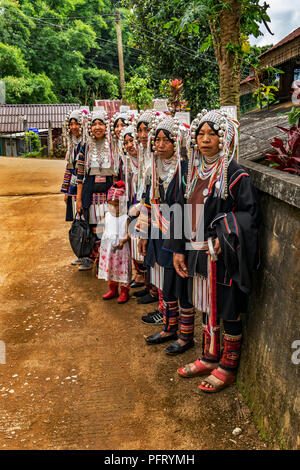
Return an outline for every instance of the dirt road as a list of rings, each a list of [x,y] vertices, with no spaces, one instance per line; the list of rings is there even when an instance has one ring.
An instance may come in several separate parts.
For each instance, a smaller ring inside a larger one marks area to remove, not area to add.
[[[196,348],[181,356],[171,357],[164,354],[164,346],[147,346],[143,337],[160,329],[142,324],[139,317],[154,307],[140,307],[133,298],[126,305],[118,305],[115,300],[105,302],[101,300],[107,284],[96,279],[94,271],[80,272],[69,264],[74,257],[68,242],[69,223],[64,222],[65,209],[63,197],[59,192],[65,162],[0,157],[0,206],[1,210],[0,285],[0,340],[6,344],[6,364],[0,364],[0,449],[149,449],[173,450],[216,449],[266,449],[265,445],[258,436],[250,415],[235,385],[215,395],[196,394],[199,378],[188,380],[181,379],[175,371],[179,366],[196,358],[201,346],[200,319],[197,317]],[[241,435],[233,437],[232,432],[238,425],[243,431]]]

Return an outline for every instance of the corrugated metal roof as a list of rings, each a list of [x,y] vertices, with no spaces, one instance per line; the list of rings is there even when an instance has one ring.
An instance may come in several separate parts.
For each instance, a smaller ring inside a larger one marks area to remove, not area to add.
[[[70,103],[72,104],[40,104],[0,105],[0,133],[12,133],[24,131],[24,116],[26,116],[28,127],[40,129],[48,128],[48,121],[51,120],[52,128],[61,128],[66,116],[69,112],[79,108],[79,104]]]
[[[286,44],[300,36],[300,27],[298,28],[288,35],[275,45],[263,53],[259,56],[260,58],[265,56],[265,55],[278,48]]]

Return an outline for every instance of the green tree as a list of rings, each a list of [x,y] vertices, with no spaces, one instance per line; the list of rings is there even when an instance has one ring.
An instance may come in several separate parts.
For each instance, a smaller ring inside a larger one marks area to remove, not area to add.
[[[135,40],[146,43],[146,50],[150,41],[156,42],[157,51],[155,58],[164,52],[164,46],[170,47],[170,60],[176,63],[178,59],[185,63],[177,50],[181,40],[185,38],[184,45],[188,57],[188,47],[194,50],[194,62],[198,60],[200,65],[202,59],[202,67],[197,70],[199,78],[205,76],[208,68],[211,72],[213,68],[209,66],[208,53],[213,48],[214,55],[218,65],[220,105],[234,104],[239,108],[239,90],[241,65],[244,57],[249,53],[248,36],[252,34],[257,37],[260,33],[260,23],[267,25],[269,18],[267,14],[268,4],[260,5],[258,0],[168,0],[157,5],[155,1],[141,0],[127,2],[132,8],[132,27],[134,28],[134,18],[138,17],[136,30],[141,25],[140,31],[136,31]],[[151,25],[157,25],[155,33],[151,38],[150,29]],[[191,82],[181,75],[187,88]],[[169,38],[162,33],[163,29],[168,32]],[[192,45],[191,39],[199,39]],[[205,52],[205,57],[201,56],[200,52]],[[142,40],[136,38],[140,33]],[[166,15],[170,17],[166,22]],[[214,59],[210,58],[211,65]],[[207,102],[209,106],[209,98]]]
[[[21,10],[19,1],[14,0],[1,0],[0,7],[0,41],[6,44],[15,46],[21,49],[22,51],[26,49],[26,45],[30,38],[31,31],[35,26],[34,21],[30,18]]]
[[[126,102],[134,107],[139,111],[142,110],[151,105],[153,98],[153,92],[148,86],[148,80],[135,75],[130,80],[125,86],[124,98]]]
[[[131,8],[125,19],[130,25],[132,34],[131,45],[136,47],[141,51],[139,63],[141,64],[137,71],[140,76],[148,78],[155,93],[156,97],[163,97],[159,89],[161,80],[175,78],[182,79],[184,86],[184,97],[188,102],[193,115],[200,109],[204,107],[218,107],[219,98],[218,67],[213,52],[212,43],[204,43],[210,32],[208,25],[191,23],[186,20],[184,28],[180,29],[174,21],[182,14],[177,7],[173,1],[162,2],[158,0],[143,0],[139,1],[127,1],[126,5]]]
[[[9,77],[10,89],[16,91],[10,95],[14,101],[19,94],[22,98],[33,96],[29,91],[28,84],[36,80],[36,76],[46,75],[52,83],[53,94],[46,93],[49,100],[51,95],[61,102],[91,102],[99,91],[102,97],[113,98],[120,96],[118,74],[118,59],[114,12],[119,2],[112,0],[0,0],[0,41],[6,46],[15,46],[18,50],[15,67],[12,60],[8,61],[9,66],[8,70],[1,73]],[[124,56],[125,62],[126,80],[137,67],[137,59],[138,53],[135,48],[127,44],[130,38],[130,26],[124,23],[123,28]],[[2,64],[6,60],[7,51],[2,48],[0,52],[0,62],[2,53]],[[12,78],[17,76],[26,78],[17,86]],[[23,59],[25,69],[21,64]]]
[[[104,70],[99,69],[89,68],[85,70],[83,75],[86,85],[83,91],[84,95],[85,96],[81,96],[81,101],[92,106],[96,98],[97,99],[114,99],[118,98],[119,94],[118,77]]]
[[[31,103],[53,103],[57,102],[57,98],[52,90],[53,83],[51,81],[45,74],[30,74],[26,77],[15,77],[7,76],[3,79],[6,86],[6,102],[10,104]]]
[[[20,49],[14,46],[10,46],[0,42],[0,77],[2,78],[7,75],[11,75],[17,77],[28,74],[28,70],[24,61],[23,55]]]

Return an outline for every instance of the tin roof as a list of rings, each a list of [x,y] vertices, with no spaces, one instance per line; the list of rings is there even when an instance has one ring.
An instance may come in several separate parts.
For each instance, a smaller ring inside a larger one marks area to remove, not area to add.
[[[52,128],[61,128],[68,112],[78,109],[80,105],[72,103],[70,104],[28,104],[12,105],[8,104],[4,105],[0,105],[0,133],[12,133],[24,131],[24,116],[26,117],[28,128],[32,128],[43,129],[48,128],[48,121],[51,121]]]

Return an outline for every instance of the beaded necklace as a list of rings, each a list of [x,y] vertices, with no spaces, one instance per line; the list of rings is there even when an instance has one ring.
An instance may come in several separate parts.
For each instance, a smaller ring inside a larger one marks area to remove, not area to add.
[[[199,168],[195,167],[193,177],[191,183],[190,190],[187,197],[190,197],[194,190],[198,178],[202,180],[205,180],[209,178],[208,189],[208,195],[211,194],[214,183],[216,182],[216,190],[222,187],[224,163],[224,160],[219,153],[208,162],[202,154],[198,167]]]
[[[98,139],[92,139],[90,146],[90,158],[88,162],[87,163],[90,168],[95,167],[100,168],[105,167],[109,167],[110,165],[110,161],[109,148],[107,140],[104,137],[103,139],[96,140]]]
[[[73,134],[70,134],[68,140],[68,148],[66,156],[67,163],[69,168],[73,168],[73,165],[76,161],[77,153],[76,155],[77,148],[80,143],[82,139],[82,137],[81,136],[77,137]]]

